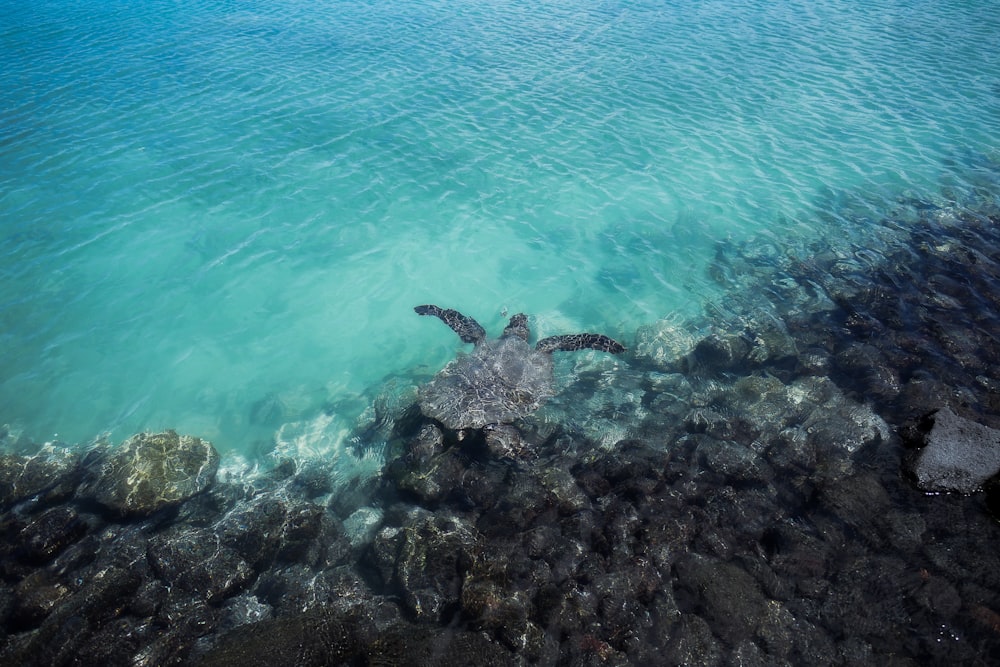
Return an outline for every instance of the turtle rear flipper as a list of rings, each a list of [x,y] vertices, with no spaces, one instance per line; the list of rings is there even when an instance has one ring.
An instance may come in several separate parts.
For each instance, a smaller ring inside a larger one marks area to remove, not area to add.
[[[614,354],[623,352],[626,348],[620,343],[602,334],[584,333],[577,334],[552,336],[541,340],[536,344],[536,349],[543,352],[564,351],[575,351],[585,349],[593,349]]]
[[[468,343],[478,344],[487,337],[484,328],[472,318],[452,309],[443,309],[435,305],[421,305],[414,308],[415,312],[420,315],[432,315],[437,317],[458,334],[462,341]]]

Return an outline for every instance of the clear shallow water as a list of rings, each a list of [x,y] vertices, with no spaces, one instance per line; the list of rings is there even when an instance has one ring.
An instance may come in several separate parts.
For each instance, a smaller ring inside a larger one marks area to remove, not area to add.
[[[412,314],[413,305],[430,302],[461,309],[499,332],[503,310],[531,312],[538,336],[592,328],[628,340],[642,323],[694,314],[720,294],[708,271],[717,240],[767,233],[798,242],[837,220],[822,215],[841,192],[867,192],[874,216],[905,192],[960,188],[981,155],[996,155],[1000,133],[1000,12],[995,2],[793,3],[725,2],[666,8],[657,3],[435,2],[287,3],[11,3],[0,9],[0,416],[35,437],[82,441],[108,430],[118,439],[138,430],[172,428],[210,438],[223,450],[250,451],[279,426],[269,419],[251,420],[256,406],[277,395],[286,420],[309,419],[331,404],[346,425],[365,407],[359,396],[392,375],[439,369],[460,346],[447,328]]]

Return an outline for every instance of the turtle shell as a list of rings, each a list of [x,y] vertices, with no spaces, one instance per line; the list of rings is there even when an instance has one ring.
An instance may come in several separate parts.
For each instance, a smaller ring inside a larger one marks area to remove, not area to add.
[[[419,403],[424,414],[439,421],[450,430],[479,429],[491,424],[508,424],[533,412],[555,393],[552,355],[535,349],[517,336],[506,336],[496,340],[482,340],[471,353],[455,358],[420,390]]]

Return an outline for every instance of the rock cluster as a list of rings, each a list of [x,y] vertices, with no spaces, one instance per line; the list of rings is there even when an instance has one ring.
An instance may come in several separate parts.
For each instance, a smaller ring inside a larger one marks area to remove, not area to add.
[[[336,514],[308,499],[297,473],[275,472],[249,486],[241,479],[217,480],[218,455],[209,442],[168,432],[138,435],[108,452],[101,448],[82,459],[59,447],[47,446],[34,455],[7,455],[0,462],[0,479],[15,480],[4,488],[0,551],[0,621],[4,632],[0,663],[26,665],[94,664],[179,664],[192,654],[199,638],[251,620],[271,618],[278,608],[299,610],[324,603],[361,585],[355,575],[333,576],[357,555]],[[327,572],[327,588],[311,585],[319,570]],[[38,469],[46,472],[45,484],[35,480]]]
[[[400,492],[372,546],[378,589],[399,597],[409,618],[437,627],[456,624],[483,632],[515,656],[531,664],[770,664],[877,664],[908,645],[912,655],[972,661],[976,652],[969,646],[941,648],[940,627],[975,626],[976,609],[990,607],[998,581],[984,586],[983,568],[998,564],[995,553],[967,553],[963,558],[980,573],[975,587],[965,583],[939,560],[948,550],[924,545],[928,534],[966,550],[979,536],[951,536],[944,516],[931,523],[920,509],[904,502],[913,490],[900,480],[886,488],[888,480],[852,463],[843,449],[825,447],[822,440],[801,447],[802,459],[694,432],[675,440],[669,451],[638,441],[624,441],[611,451],[581,458],[569,451],[550,453],[525,465],[484,460],[457,445],[439,451],[419,468],[437,479],[433,485],[389,485]],[[407,454],[392,473],[412,478],[419,457]],[[764,438],[776,438],[773,450],[784,450],[781,421]],[[964,519],[990,531],[987,517],[966,510]],[[917,613],[924,632],[899,633]],[[413,441],[415,449],[444,435],[424,433]],[[861,447],[877,447],[881,441],[877,430]]]

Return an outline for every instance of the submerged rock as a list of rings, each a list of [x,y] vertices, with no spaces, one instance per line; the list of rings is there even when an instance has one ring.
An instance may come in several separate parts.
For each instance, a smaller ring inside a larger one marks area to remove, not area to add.
[[[237,551],[228,547],[211,531],[190,529],[185,527],[157,537],[151,541],[148,550],[148,558],[157,576],[171,588],[209,602],[216,603],[239,592],[252,578],[252,569],[249,563],[242,559]]]
[[[398,588],[407,607],[419,621],[441,621],[458,604],[464,574],[474,560],[480,537],[476,528],[458,516],[444,513],[434,515],[421,511],[414,513],[404,528],[384,528],[376,537],[373,547],[373,555],[387,582],[390,578]]]
[[[213,485],[219,464],[219,456],[212,444],[199,438],[185,435],[180,436],[173,430],[160,433],[145,433],[132,436],[119,447],[111,451],[91,475],[84,493],[106,507],[122,515],[145,516],[167,507],[175,506]]]
[[[71,506],[57,506],[40,514],[28,525],[23,529],[18,537],[22,546],[20,556],[24,561],[41,565],[50,561],[67,547],[82,537],[87,531],[88,527]]]
[[[19,635],[0,651],[0,663],[14,665],[109,664],[87,660],[88,646],[93,646],[99,632],[123,620],[124,610],[128,600],[135,594],[141,584],[142,576],[133,568],[111,566],[96,573],[71,594],[65,590],[59,596],[56,604],[51,605],[51,611],[37,629]],[[106,637],[99,643],[111,647],[115,641],[124,644],[129,633],[127,627],[118,637]]]
[[[980,490],[985,482],[1000,471],[1000,431],[958,416],[945,406],[933,415],[933,425],[926,436],[926,444],[916,457],[912,470],[919,487],[926,491],[952,491],[971,493]]]
[[[710,623],[714,634],[735,643],[741,638],[755,635],[768,613],[769,604],[758,585],[746,571],[737,566],[690,552],[686,557],[679,561],[676,566],[680,586],[698,599],[704,609],[703,614]]]
[[[744,365],[751,348],[750,342],[743,336],[732,334],[711,334],[699,342],[695,348],[691,365],[696,368],[702,366],[714,371],[721,371],[734,369]]]
[[[0,454],[0,506],[9,505],[43,493],[53,499],[72,494],[74,488],[79,479],[78,470],[79,456],[67,449],[46,445],[38,453],[28,456],[13,454]]]
[[[679,362],[692,351],[698,342],[697,336],[690,331],[688,327],[676,321],[661,320],[651,324],[640,327],[636,332],[636,339],[634,355],[637,360],[648,364],[652,367],[668,371],[673,371]]]

